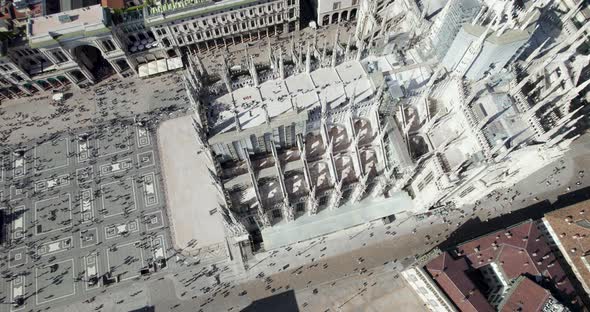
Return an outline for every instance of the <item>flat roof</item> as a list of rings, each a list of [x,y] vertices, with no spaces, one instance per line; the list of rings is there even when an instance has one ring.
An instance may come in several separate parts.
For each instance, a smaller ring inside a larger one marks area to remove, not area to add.
[[[80,35],[90,35],[96,31],[101,32],[107,29],[108,22],[106,13],[100,4],[87,7],[49,15],[31,18],[27,28],[27,35],[32,44],[44,41],[56,41],[63,37],[68,37]]]
[[[147,7],[148,14],[144,19],[146,25],[153,26],[178,20],[200,15],[204,15],[227,9],[233,8],[237,6],[244,6],[254,4],[260,4],[269,2],[269,0],[224,0],[220,1],[200,0],[192,0],[185,3],[182,1],[174,1],[169,4],[164,4],[159,6]],[[178,8],[174,8],[175,3],[179,3]],[[173,8],[171,10],[168,6],[169,5]]]
[[[520,41],[525,41],[529,39],[530,35],[528,30],[513,29],[509,29],[505,31],[505,32],[498,36],[496,31],[492,32],[486,37],[486,41],[493,44],[498,45],[504,45]],[[463,26],[463,30],[468,34],[475,37],[480,37],[485,31],[487,27],[479,25],[473,25],[468,23]]]
[[[218,192],[213,184],[207,159],[202,149],[198,144],[195,138],[195,131],[192,124],[191,115],[164,121],[157,130],[160,149],[160,160],[163,172],[169,218],[172,222],[172,230],[176,247],[186,248],[196,242],[195,249],[218,244],[225,244],[225,233],[219,204],[221,200],[218,196]],[[211,213],[216,208],[217,212]]]
[[[317,215],[304,215],[291,222],[280,221],[281,223],[262,229],[261,233],[263,237],[265,249],[270,250],[277,248],[342,230],[395,214],[413,210],[413,204],[412,200],[408,194],[404,192],[397,192],[388,198],[368,198],[353,204],[347,204],[334,210],[326,209],[320,210]]]
[[[348,61],[333,68],[329,67],[318,69],[309,74],[305,73],[290,76],[283,81],[279,79],[264,82],[257,88],[248,86],[236,90],[231,94],[226,94],[212,101],[208,108],[213,112],[214,119],[209,121],[213,126],[212,134],[217,134],[235,130],[233,107],[234,100],[242,130],[248,129],[262,125],[266,122],[264,109],[261,105],[266,104],[267,111],[271,119],[287,113],[296,113],[291,104],[290,97],[293,101],[293,105],[302,110],[308,110],[321,106],[317,95],[323,101],[327,101],[332,109],[347,101],[347,97],[351,97],[353,92],[357,95],[354,102],[358,103],[374,94],[374,88],[361,64],[356,61]]]

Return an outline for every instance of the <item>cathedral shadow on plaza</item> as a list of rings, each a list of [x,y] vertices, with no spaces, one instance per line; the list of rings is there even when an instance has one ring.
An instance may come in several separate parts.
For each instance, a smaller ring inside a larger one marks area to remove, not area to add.
[[[288,291],[277,294],[261,299],[254,301],[247,307],[240,311],[245,312],[265,312],[267,311],[296,312],[300,311],[298,307],[297,300],[295,294],[293,290]]]

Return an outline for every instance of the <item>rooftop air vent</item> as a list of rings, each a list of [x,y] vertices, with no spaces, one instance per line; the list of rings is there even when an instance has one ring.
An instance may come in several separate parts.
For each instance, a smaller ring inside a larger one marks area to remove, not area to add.
[[[69,15],[65,14],[66,15],[62,15],[58,16],[58,20],[62,23],[67,23],[72,21],[71,17]]]

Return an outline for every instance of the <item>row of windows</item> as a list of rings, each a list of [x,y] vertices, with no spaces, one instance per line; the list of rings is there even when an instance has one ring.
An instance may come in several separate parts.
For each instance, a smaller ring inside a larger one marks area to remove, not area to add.
[[[64,51],[56,50],[54,51],[52,51],[53,56],[55,57],[58,62],[58,63],[62,63],[67,61],[70,59],[62,52]]]
[[[38,52],[39,51],[28,48],[23,48],[25,49],[15,50],[14,49],[14,53],[21,57],[25,56],[38,54]]]
[[[14,67],[14,65],[10,64],[0,64],[0,69],[1,69],[6,72],[7,71],[11,71]]]
[[[105,40],[101,42],[106,50],[107,51],[112,51],[116,50],[116,46],[114,44],[111,40]]]
[[[237,21],[240,19],[245,20],[256,15],[263,15],[275,11],[279,11],[283,9],[282,2],[277,3],[272,3],[265,6],[260,6],[238,11],[234,9],[229,11],[227,14],[221,14],[217,13],[217,15],[210,18],[203,18],[203,16],[197,17],[197,21],[192,22],[193,29],[200,29],[198,28],[207,29],[210,25],[216,26],[223,23]],[[295,10],[293,7],[288,14],[291,19],[295,16]],[[179,26],[187,20],[181,20],[175,24],[179,25],[174,27],[176,33]],[[288,3],[289,6],[295,5],[295,0],[289,0]],[[192,24],[187,22],[187,24],[183,25],[184,30],[188,30],[187,25]],[[158,33],[158,29],[156,29],[156,33]]]
[[[200,41],[204,39],[210,39],[213,37],[218,37],[224,35],[230,35],[228,34],[249,30],[248,25],[250,29],[254,28],[258,28],[262,26],[267,26],[273,22],[272,16],[268,16],[268,24],[263,19],[257,20],[251,20],[249,23],[243,22],[240,24],[234,24],[230,26],[226,26],[212,30],[213,31],[208,30],[191,34],[186,35],[183,41],[183,37],[177,37],[179,44],[184,44],[185,39],[189,43],[196,41]],[[276,21],[278,23],[282,22],[282,16],[278,15]]]
[[[250,27],[263,26],[267,24],[271,24],[275,22],[283,22],[283,14],[277,14],[275,15],[271,15],[257,19],[249,19],[249,23]],[[194,22],[172,27],[172,31],[176,34],[183,32],[201,31],[206,28],[207,33],[211,27],[199,27],[200,22],[194,21]],[[245,30],[248,24],[248,21],[243,21],[240,23],[235,23],[230,25],[226,25],[215,30],[217,36],[220,33],[219,29],[223,29],[224,33],[228,33],[230,28],[234,31],[238,31],[238,29]],[[166,33],[165,29],[156,29],[156,34],[160,35],[160,36]],[[292,11],[289,14],[289,18],[293,18],[296,12]]]

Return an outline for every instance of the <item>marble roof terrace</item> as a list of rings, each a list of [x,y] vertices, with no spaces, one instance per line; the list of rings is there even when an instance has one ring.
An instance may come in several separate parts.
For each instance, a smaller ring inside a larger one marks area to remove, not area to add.
[[[250,86],[234,90],[232,94],[226,94],[212,101],[208,108],[213,112],[210,121],[212,135],[235,131],[234,114],[234,101],[241,127],[243,131],[262,125],[266,123],[266,114],[263,107],[265,105],[271,120],[281,118],[295,118],[300,112],[306,115],[301,117],[307,119],[307,110],[321,107],[320,101],[326,101],[333,110],[346,102],[354,91],[356,95],[356,103],[362,102],[374,93],[374,87],[360,63],[356,61],[348,61],[333,68],[329,67],[316,70],[309,74],[303,73],[288,77],[284,80],[272,80],[262,83],[258,88]],[[292,106],[290,98],[293,102]]]

